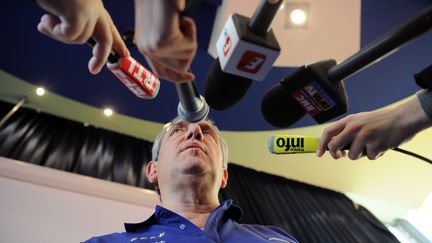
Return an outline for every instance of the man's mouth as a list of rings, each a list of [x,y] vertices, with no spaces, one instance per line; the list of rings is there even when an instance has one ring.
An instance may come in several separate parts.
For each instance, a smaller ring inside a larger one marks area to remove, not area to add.
[[[203,151],[205,150],[198,144],[196,143],[189,143],[185,145],[184,145],[181,151],[184,151],[190,149],[197,148]]]

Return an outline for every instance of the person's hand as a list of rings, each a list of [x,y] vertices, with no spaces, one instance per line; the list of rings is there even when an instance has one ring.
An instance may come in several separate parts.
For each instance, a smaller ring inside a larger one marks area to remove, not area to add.
[[[139,50],[144,56],[155,74],[161,78],[175,82],[184,82],[193,80],[196,77],[188,70],[196,53],[197,48],[196,37],[196,28],[195,23],[190,17],[179,17],[179,11],[184,9],[184,1],[178,0],[135,0],[135,42]]]
[[[430,126],[431,122],[423,110],[417,96],[391,109],[371,111],[350,115],[336,122],[324,130],[319,141],[317,156],[321,157],[325,152],[327,148],[333,158],[337,159],[346,156],[346,152],[340,149],[347,145],[351,145],[347,156],[354,161],[364,156],[371,160],[378,159],[385,151],[396,147],[412,138],[418,132]]]
[[[111,18],[111,17],[104,7],[101,0],[37,0],[38,5],[51,14],[43,15],[38,26],[38,31],[60,42],[71,44],[82,44],[92,37],[96,42],[93,48],[93,55],[88,64],[89,71],[94,74],[99,72],[106,62],[112,48],[122,57],[129,56],[129,52]]]

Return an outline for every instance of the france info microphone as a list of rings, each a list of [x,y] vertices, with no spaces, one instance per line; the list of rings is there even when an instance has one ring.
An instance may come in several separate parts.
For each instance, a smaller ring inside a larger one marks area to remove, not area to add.
[[[156,97],[159,91],[160,87],[160,82],[157,76],[148,70],[141,64],[130,56],[123,58],[119,57],[118,54],[112,51],[108,58],[107,67],[128,89],[135,95],[140,98],[148,99],[152,99]],[[94,46],[95,42],[91,37],[87,42],[89,45]]]
[[[314,153],[316,153],[318,146],[319,138],[312,136],[286,135],[279,135],[271,136],[268,141],[268,149],[270,153],[279,155],[284,154]],[[413,152],[396,147],[391,150],[398,152],[411,156],[424,161],[432,165],[432,160]],[[344,146],[341,150],[350,150],[350,144]],[[365,154],[365,151],[362,153]]]
[[[319,138],[314,136],[310,136],[288,135],[276,135],[270,137],[268,141],[268,149],[270,153],[277,154],[286,154],[307,153],[316,153],[318,146]],[[342,148],[342,150],[346,150],[350,148],[350,144]]]
[[[277,135],[275,136],[271,136],[268,141],[268,149],[270,153],[277,154],[284,154],[305,153],[315,153],[318,147],[318,137],[308,136],[286,135]]]
[[[377,61],[394,52],[404,44],[414,39],[432,28],[432,7],[430,7],[418,15],[371,43],[341,63],[337,65],[335,60],[327,60],[305,65],[301,67],[293,73],[268,90],[263,96],[261,108],[264,118],[271,124],[275,126],[284,128],[290,126],[303,116],[297,110],[301,107],[316,121],[321,124],[338,116],[348,111],[348,100],[342,79],[346,78]],[[282,114],[289,117],[292,109],[297,117],[284,118]],[[275,97],[283,94],[286,97]]]
[[[217,41],[216,46],[218,57],[213,63],[211,68],[207,76],[205,86],[205,96],[211,107],[217,110],[224,110],[232,106],[240,100],[246,93],[251,84],[252,80],[263,80],[267,75],[280,52],[280,47],[270,26],[283,0],[275,1],[263,0],[251,18],[246,17],[238,14],[234,14],[229,17]]]
[[[179,99],[179,103],[177,108],[178,116],[184,120],[193,123],[199,122],[205,119],[209,112],[209,107],[206,102],[204,98],[199,93],[196,86],[194,81],[189,81],[191,82],[176,83],[176,89]]]

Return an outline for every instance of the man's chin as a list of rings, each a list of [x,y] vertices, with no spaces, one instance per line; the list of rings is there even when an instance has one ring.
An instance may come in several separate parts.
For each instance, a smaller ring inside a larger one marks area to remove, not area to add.
[[[182,173],[188,175],[196,175],[194,176],[204,175],[205,173],[205,168],[201,165],[197,163],[194,163],[187,166],[188,167],[183,168]]]

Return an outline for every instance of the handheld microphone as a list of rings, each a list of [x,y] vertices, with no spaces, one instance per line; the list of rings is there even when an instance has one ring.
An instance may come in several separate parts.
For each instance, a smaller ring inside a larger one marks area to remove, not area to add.
[[[319,138],[312,136],[289,135],[283,134],[278,134],[280,135],[271,136],[268,141],[268,149],[270,153],[279,155],[286,154],[295,154],[312,153],[316,153],[318,146]],[[391,149],[391,150],[411,156],[424,161],[432,165],[432,160],[413,152],[396,147]],[[347,144],[340,150],[349,150],[351,145],[352,144]],[[364,149],[363,154],[367,153]]]
[[[371,43],[341,63],[337,65],[335,60],[326,60],[305,65],[300,68],[269,89],[263,96],[261,109],[264,117],[269,123],[277,127],[288,127],[297,121],[301,116],[296,119],[281,119],[281,113],[289,115],[292,108],[297,115],[298,106],[300,106],[318,123],[323,123],[347,112],[348,108],[348,99],[342,79],[346,78],[350,76],[385,57],[385,56],[394,52],[403,45],[421,35],[432,28],[432,7],[430,7],[418,15]],[[289,95],[291,98],[275,98],[274,95]],[[281,106],[279,103],[274,103],[279,100],[283,100],[288,101]],[[276,113],[274,107],[278,107]]]
[[[160,87],[160,82],[157,76],[148,70],[141,64],[130,56],[125,58],[120,58],[117,53],[112,50],[108,58],[107,67],[133,94],[140,98],[148,99],[152,99],[156,97],[159,91]],[[87,42],[89,45],[94,46],[95,42],[91,37]]]
[[[229,17],[217,41],[216,46],[218,57],[213,63],[206,79],[204,94],[211,107],[217,110],[224,110],[234,105],[245,95],[253,80],[263,80],[266,76],[278,56],[280,51],[280,47],[270,26],[283,0],[273,1],[267,0],[263,0],[251,18],[246,17],[238,14],[234,14]]]
[[[278,134],[280,135],[271,136],[268,141],[268,149],[270,153],[275,154],[287,154],[308,153],[314,153],[317,151],[318,147],[319,138],[314,136],[287,135],[283,134]],[[349,145],[342,147],[342,150],[347,150],[351,147]]]
[[[206,102],[204,98],[199,93],[196,86],[194,81],[189,81],[191,82],[176,83],[176,89],[179,99],[179,103],[177,109],[178,116],[184,120],[193,123],[199,122],[205,119],[209,112],[209,107]]]

